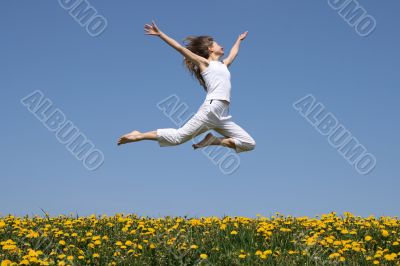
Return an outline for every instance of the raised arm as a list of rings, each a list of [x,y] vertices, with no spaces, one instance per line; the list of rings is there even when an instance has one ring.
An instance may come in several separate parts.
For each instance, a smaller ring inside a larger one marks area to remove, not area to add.
[[[190,60],[195,64],[198,66],[202,65],[206,67],[207,67],[209,63],[207,59],[196,54],[192,52],[188,49],[180,44],[176,41],[161,31],[157,26],[154,21],[152,21],[152,25],[146,24],[145,25],[145,30],[147,35],[153,35],[158,36],[168,44],[183,55],[185,57]]]
[[[248,31],[245,32],[239,35],[236,41],[230,51],[229,55],[223,60],[224,64],[228,66],[233,62],[237,55],[238,54],[241,42],[241,41],[245,39],[248,33]]]

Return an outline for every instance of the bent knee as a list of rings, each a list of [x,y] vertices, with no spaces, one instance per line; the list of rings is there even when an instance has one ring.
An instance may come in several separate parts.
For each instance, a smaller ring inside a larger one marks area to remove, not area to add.
[[[246,148],[246,150],[251,151],[249,150],[254,150],[256,145],[256,143],[253,139],[252,141],[250,141],[245,144]]]
[[[244,150],[248,151],[253,150],[255,149],[256,143],[254,139],[250,137],[250,138],[245,141],[242,142],[244,147],[243,146]]]
[[[256,142],[254,140],[250,143],[252,144],[250,145],[252,150],[255,149],[256,145]]]
[[[247,141],[240,140],[236,140],[236,150],[239,152],[250,151],[254,149],[255,149],[256,143],[254,140],[245,140]]]

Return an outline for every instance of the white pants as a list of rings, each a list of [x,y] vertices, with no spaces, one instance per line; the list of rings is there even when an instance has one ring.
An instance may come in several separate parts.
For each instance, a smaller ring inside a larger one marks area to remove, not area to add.
[[[157,135],[159,144],[161,147],[179,145],[211,129],[226,137],[232,138],[234,140],[236,148],[236,153],[253,150],[255,147],[256,142],[244,129],[231,120],[232,117],[229,113],[229,103],[221,100],[207,100],[201,105],[196,114],[191,117],[183,126],[177,129],[173,128],[169,128],[157,129]]]

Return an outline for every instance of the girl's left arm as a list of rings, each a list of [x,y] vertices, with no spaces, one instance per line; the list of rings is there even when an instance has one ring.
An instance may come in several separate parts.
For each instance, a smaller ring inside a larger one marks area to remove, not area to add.
[[[247,31],[243,33],[239,35],[239,36],[231,49],[229,54],[228,57],[223,60],[223,63],[227,66],[228,66],[233,62],[237,55],[238,54],[241,42],[241,41],[245,39],[248,33],[248,31]]]

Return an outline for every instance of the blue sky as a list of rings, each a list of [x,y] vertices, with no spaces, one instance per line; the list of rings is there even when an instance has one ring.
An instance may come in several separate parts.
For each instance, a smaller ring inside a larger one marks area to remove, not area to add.
[[[0,52],[1,89],[0,214],[29,215],[42,214],[41,208],[53,215],[73,213],[77,215],[131,213],[156,217],[165,215],[214,216],[230,215],[254,217],[258,214],[269,216],[276,212],[296,216],[349,211],[357,215],[398,215],[400,198],[398,191],[400,185],[398,155],[400,128],[398,121],[400,78],[400,38],[398,34],[400,4],[394,0],[381,3],[369,0],[360,3],[377,22],[375,30],[368,36],[362,37],[325,1],[204,1],[200,2],[154,1],[150,4],[139,1],[89,1],[108,22],[105,32],[96,37],[90,36],[57,1],[7,1],[0,3]],[[239,154],[240,166],[233,174],[225,175],[202,151],[193,151],[190,141],[179,146],[160,148],[157,142],[149,141],[120,146],[115,145],[119,136],[134,129],[145,131],[176,126],[158,107],[157,103],[174,93],[194,113],[206,97],[204,91],[182,66],[182,56],[157,37],[144,35],[143,26],[154,19],[162,31],[179,41],[188,35],[212,35],[228,51],[240,32],[250,31],[230,69],[232,77],[232,98],[230,110],[233,119],[253,136],[257,143],[256,150]],[[310,93],[331,112],[377,159],[376,168],[367,175],[360,175],[291,104]],[[23,97],[38,89],[77,126],[104,154],[104,162],[96,171],[88,171],[20,101]]]

